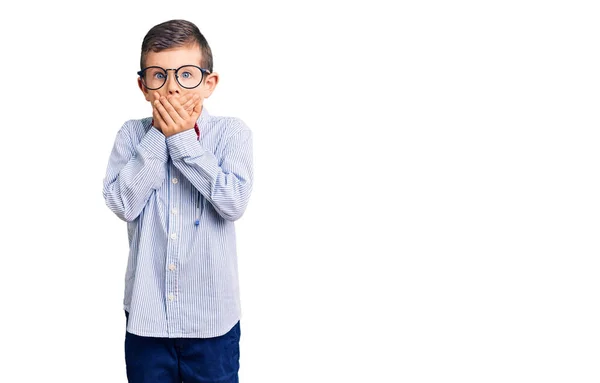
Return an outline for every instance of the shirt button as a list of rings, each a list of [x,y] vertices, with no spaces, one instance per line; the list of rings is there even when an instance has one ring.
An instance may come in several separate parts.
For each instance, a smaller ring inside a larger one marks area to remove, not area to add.
[[[168,295],[168,299],[171,301],[173,301],[174,297],[174,296],[172,293]]]
[[[177,208],[172,208],[171,213],[175,215],[177,214]]]
[[[170,264],[169,266],[169,270],[170,270],[172,271],[176,269],[176,266],[174,264]]]
[[[178,180],[175,176],[172,180],[173,185],[174,184],[177,184],[178,182]]]
[[[175,240],[177,238],[177,234],[176,233],[172,233],[170,237],[171,237],[171,239]]]

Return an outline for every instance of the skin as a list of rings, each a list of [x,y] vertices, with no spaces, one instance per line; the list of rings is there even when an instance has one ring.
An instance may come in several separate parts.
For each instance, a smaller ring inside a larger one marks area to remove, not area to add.
[[[166,83],[158,90],[147,90],[138,76],[138,86],[144,95],[145,99],[150,102],[153,109],[154,126],[167,137],[193,128],[202,111],[204,99],[209,98],[219,81],[218,73],[205,74],[203,81],[199,86],[193,89],[188,89],[181,87],[175,78],[174,71],[168,71]],[[146,57],[145,67],[158,66],[164,68],[178,68],[184,65],[197,65],[201,67],[202,55],[198,44],[173,48],[155,52],[149,52]]]

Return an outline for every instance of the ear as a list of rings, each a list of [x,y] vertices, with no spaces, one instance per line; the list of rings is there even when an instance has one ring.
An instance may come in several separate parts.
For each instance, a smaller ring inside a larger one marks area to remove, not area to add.
[[[150,91],[149,92],[143,84],[140,78],[138,76],[137,83],[138,81],[138,86],[144,95],[145,99],[150,102],[152,102]]]
[[[203,98],[209,98],[210,96],[213,92],[217,85],[219,81],[219,74],[215,72],[212,73],[207,75],[207,76],[204,81],[203,92],[202,90]]]

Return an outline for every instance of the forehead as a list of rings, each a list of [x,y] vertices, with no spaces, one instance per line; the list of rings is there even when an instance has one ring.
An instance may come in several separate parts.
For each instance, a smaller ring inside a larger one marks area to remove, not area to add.
[[[202,55],[198,45],[197,45],[179,47],[166,49],[159,52],[149,52],[146,57],[145,62],[145,66],[159,66],[165,68],[177,68],[181,66],[191,64],[201,66]]]

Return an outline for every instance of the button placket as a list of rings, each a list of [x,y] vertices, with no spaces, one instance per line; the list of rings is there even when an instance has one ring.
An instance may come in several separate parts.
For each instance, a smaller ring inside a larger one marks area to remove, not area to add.
[[[181,209],[181,198],[182,184],[177,169],[170,162],[171,174],[170,183],[169,204],[170,210],[168,231],[169,229],[165,274],[165,293],[167,301],[167,329],[169,333],[178,333],[179,327],[175,320],[176,316],[176,308],[178,293],[178,275],[176,266],[178,258],[179,240],[181,236],[180,230],[181,226],[181,214],[179,214]]]

